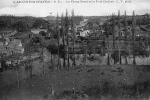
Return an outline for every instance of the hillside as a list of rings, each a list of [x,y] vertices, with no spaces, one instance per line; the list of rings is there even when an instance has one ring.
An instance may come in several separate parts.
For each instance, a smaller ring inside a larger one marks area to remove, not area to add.
[[[126,65],[122,66],[118,65],[113,65],[115,66],[94,66],[85,68],[76,67],[78,68],[68,71],[58,71],[50,72],[52,71],[47,71],[46,75],[42,77],[36,76],[36,75],[29,79],[28,78],[23,80],[22,79],[22,78],[27,76],[27,72],[21,73],[19,73],[20,77],[19,87],[18,89],[17,79],[13,74],[17,76],[15,71],[6,72],[1,74],[2,76],[2,82],[6,84],[4,85],[6,86],[4,91],[0,92],[0,95],[3,95],[3,99],[1,97],[0,99],[14,100],[28,99],[33,100],[138,100],[148,100],[148,96],[150,89],[150,85],[149,70],[149,66],[138,66]],[[8,77],[8,75],[11,75],[11,77]],[[10,79],[14,79],[11,82]],[[6,85],[9,84],[9,87]]]
[[[27,16],[22,17],[20,16],[0,16],[0,28],[1,30],[6,29],[17,29],[18,27],[18,23],[20,27],[20,24],[27,25],[28,28],[37,28],[41,26],[43,26],[45,29],[48,25],[48,22],[42,18]]]

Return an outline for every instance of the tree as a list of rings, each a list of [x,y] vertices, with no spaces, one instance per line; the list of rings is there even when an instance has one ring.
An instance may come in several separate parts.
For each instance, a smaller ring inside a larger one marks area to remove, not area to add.
[[[48,22],[44,21],[46,20],[40,19],[39,18],[35,20],[32,26],[32,28],[47,28],[48,24]]]
[[[135,24],[136,26],[135,14],[133,10],[132,23],[132,42],[133,52],[135,49]],[[135,55],[136,54],[132,53],[133,55],[133,65],[135,65],[136,64]]]
[[[48,34],[46,32],[42,31],[41,31],[38,33],[42,36],[46,36]]]
[[[118,45],[118,52],[119,60],[119,64],[122,64],[121,53],[121,46],[120,48],[121,44],[119,44],[120,42],[121,43],[120,39],[121,41],[121,28],[120,15],[120,10],[118,13],[118,22],[119,34],[119,40],[116,42],[119,42],[119,43],[117,43]]]
[[[64,22],[65,26],[65,30],[66,36],[67,42],[66,40],[67,44],[66,43],[67,52],[66,50],[67,56],[67,66],[68,64],[67,68],[69,68],[70,64],[70,62],[69,58],[70,60],[69,49],[69,33],[68,35],[69,29],[69,24],[70,24],[68,16],[68,12],[66,10],[65,24]]]
[[[65,22],[64,19],[63,14],[61,17],[61,23],[60,36],[62,36],[62,40],[63,42],[62,46],[64,49],[63,48],[65,55],[64,53],[63,60],[63,66],[65,69],[66,65],[65,59],[66,61],[65,54],[66,56],[65,47],[65,41],[66,37],[64,27]]]
[[[31,41],[33,41],[31,42],[36,44],[38,43],[41,43],[41,38],[39,37],[33,37]]]
[[[2,21],[0,21],[0,29],[7,27],[7,26],[6,22]]]
[[[75,66],[76,65],[75,52],[75,41],[76,35],[74,29],[74,18],[75,20],[74,15],[74,11],[72,11],[71,24],[72,33],[73,37],[73,65]]]
[[[24,21],[17,21],[13,26],[17,31],[22,32],[29,31],[30,29],[28,23],[27,23]]]

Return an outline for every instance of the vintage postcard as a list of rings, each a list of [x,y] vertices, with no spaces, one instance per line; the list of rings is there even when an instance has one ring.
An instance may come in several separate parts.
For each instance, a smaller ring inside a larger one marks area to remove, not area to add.
[[[150,100],[150,0],[0,0],[0,100]]]

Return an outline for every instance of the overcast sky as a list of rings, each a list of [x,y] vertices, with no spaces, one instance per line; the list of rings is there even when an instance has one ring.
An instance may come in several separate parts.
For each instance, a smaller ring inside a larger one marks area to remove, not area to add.
[[[60,15],[66,11],[67,8],[70,13],[73,8],[76,15],[94,16],[111,15],[112,13],[116,13],[117,15],[117,11],[120,10],[123,15],[125,9],[127,12],[127,14],[132,14],[132,11],[135,10],[135,13],[138,14],[143,14],[147,12],[150,12],[150,0],[126,0],[127,1],[125,4],[125,0],[59,0],[60,1],[62,1],[62,3],[58,3],[58,1],[58,0],[55,0],[57,3],[54,3],[54,0],[38,0],[39,1],[49,1],[46,3],[19,3],[19,1],[30,1],[28,0],[0,0],[0,15],[6,14],[10,14],[18,16],[31,16],[44,17],[50,15],[57,15],[57,13]],[[87,3],[83,3],[82,1],[88,1]],[[38,1],[36,0],[29,0],[32,1]],[[70,2],[72,1],[78,1],[76,2]],[[110,1],[114,1],[112,2],[110,4]],[[76,3],[79,2],[80,1],[80,3]],[[104,2],[102,2],[100,1],[104,1]],[[105,2],[105,1],[109,1],[107,2]],[[92,2],[91,4],[90,1]],[[91,1],[96,1],[94,2]],[[122,1],[124,2],[121,2]]]

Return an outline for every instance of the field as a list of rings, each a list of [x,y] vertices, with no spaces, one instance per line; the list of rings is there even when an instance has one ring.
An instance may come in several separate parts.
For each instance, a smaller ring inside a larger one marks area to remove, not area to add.
[[[148,66],[136,65],[138,66],[128,65],[114,65],[110,66],[102,65],[100,66],[88,66],[84,67],[82,66],[78,66],[72,69],[68,70],[58,70],[53,72],[51,71],[47,71],[44,76],[42,75],[35,75],[31,77],[33,78],[27,78],[21,79],[18,83],[16,76],[17,76],[15,71],[9,71],[1,73],[0,74],[1,83],[0,84],[0,90],[4,90],[0,92],[0,100],[149,100],[150,92],[150,67]]]

